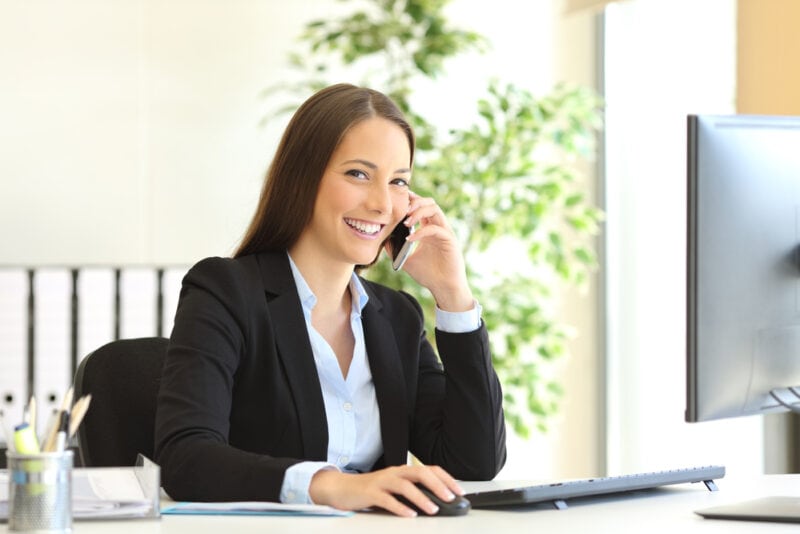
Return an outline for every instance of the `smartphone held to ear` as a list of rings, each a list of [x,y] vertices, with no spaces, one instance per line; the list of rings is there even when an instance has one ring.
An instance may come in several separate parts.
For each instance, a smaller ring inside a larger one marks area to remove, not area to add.
[[[389,238],[392,261],[392,266],[395,271],[400,270],[411,252],[413,248],[414,243],[406,240],[406,237],[413,233],[413,227],[409,228],[401,221],[395,228]]]

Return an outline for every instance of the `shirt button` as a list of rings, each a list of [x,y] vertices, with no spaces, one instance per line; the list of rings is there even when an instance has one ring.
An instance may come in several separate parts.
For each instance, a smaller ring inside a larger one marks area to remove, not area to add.
[[[349,460],[349,457],[345,456],[340,456],[338,459],[338,461],[339,465],[343,466],[346,465]]]
[[[296,493],[293,491],[289,491],[286,496],[288,501],[291,503],[295,501],[296,497]]]
[[[352,405],[350,402],[345,402],[343,405],[343,409],[348,412],[351,411],[353,406]]]

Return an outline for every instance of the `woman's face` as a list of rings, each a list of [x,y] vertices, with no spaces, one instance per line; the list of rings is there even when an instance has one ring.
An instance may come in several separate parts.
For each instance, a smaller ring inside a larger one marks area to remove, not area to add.
[[[405,133],[399,126],[384,118],[374,117],[351,126],[332,155],[322,177],[315,202],[312,219],[299,238],[324,256],[326,261],[342,262],[351,265],[366,265],[374,260],[382,243],[407,213],[409,205],[410,157],[409,143]]]

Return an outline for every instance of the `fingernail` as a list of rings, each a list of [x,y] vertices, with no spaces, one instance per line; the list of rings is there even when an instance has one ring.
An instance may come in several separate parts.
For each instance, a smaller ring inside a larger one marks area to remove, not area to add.
[[[452,501],[456,496],[452,492],[448,492],[447,496],[447,500],[450,501]]]
[[[434,504],[432,504],[428,509],[430,514],[434,514],[438,512],[439,511],[439,507]]]

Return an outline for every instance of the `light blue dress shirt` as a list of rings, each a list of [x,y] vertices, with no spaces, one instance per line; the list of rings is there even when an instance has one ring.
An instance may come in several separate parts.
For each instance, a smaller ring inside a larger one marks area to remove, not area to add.
[[[289,256],[291,268],[302,306],[315,363],[320,380],[328,427],[328,443],[327,462],[306,461],[293,465],[286,471],[279,499],[285,503],[312,503],[308,491],[311,479],[315,473],[323,469],[334,469],[344,472],[367,472],[383,453],[379,412],[374,386],[366,352],[361,314],[368,301],[368,296],[358,276],[354,273],[349,286],[352,297],[350,323],[355,341],[353,357],[346,377],[342,374],[337,358],[331,347],[312,325],[311,314],[317,299],[293,261]],[[476,304],[475,308],[467,312],[455,313],[436,310],[437,329],[454,333],[472,331],[480,326],[480,306]]]

